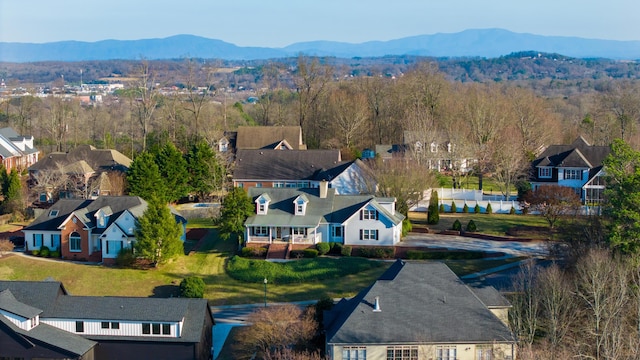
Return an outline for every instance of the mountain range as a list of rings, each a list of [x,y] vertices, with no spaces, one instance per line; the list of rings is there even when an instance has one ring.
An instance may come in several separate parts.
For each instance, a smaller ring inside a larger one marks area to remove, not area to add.
[[[386,41],[373,41],[355,44],[331,41],[300,42],[281,48],[255,47],[242,47],[219,40],[190,35],[179,35],[158,39],[126,40],[107,40],[94,42],[64,41],[39,44],[33,43],[18,43],[0,42],[0,62],[77,61],[123,59],[121,60],[196,58],[232,60],[256,60],[289,57],[304,54],[310,56],[326,56],[346,58],[361,57],[380,57],[390,55],[407,55],[437,57],[470,57],[493,58],[521,51],[536,51],[548,53],[555,53],[577,58],[606,58],[620,60],[631,60],[640,59],[640,41],[623,41],[590,39],[574,37],[545,36],[513,32],[501,29],[474,29],[455,33],[441,33],[430,35],[421,35]]]

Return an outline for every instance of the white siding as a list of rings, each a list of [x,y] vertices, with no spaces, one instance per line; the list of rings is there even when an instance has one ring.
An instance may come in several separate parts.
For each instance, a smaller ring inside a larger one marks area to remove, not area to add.
[[[114,245],[116,241],[118,245],[122,241],[122,248],[129,248],[132,246],[132,242],[130,238],[128,238],[116,224],[111,224],[104,232],[100,237],[102,252],[102,258],[116,258],[118,254],[119,248],[116,252],[112,246],[107,246],[108,241],[113,242],[109,245]],[[108,249],[110,253],[107,252]]]
[[[84,332],[77,334],[90,335],[130,336],[142,336],[165,337],[179,337],[179,323],[170,323],[171,335],[164,335],[142,334],[142,322],[138,322],[111,320],[93,320],[71,319],[41,319],[42,322],[71,333],[76,333],[76,321],[84,321]],[[119,329],[102,329],[102,321],[115,322],[119,322]],[[166,325],[168,322],[164,322]]]
[[[490,346],[493,350],[493,355],[492,359],[498,360],[515,359],[515,349],[511,344],[501,344],[497,343],[495,344],[443,344],[440,346],[449,346],[456,349],[456,360],[476,360],[476,348]],[[366,359],[387,359],[387,346],[395,346],[391,344],[388,345],[371,345],[363,346],[366,350]],[[418,345],[418,359],[436,359],[436,350],[438,345]],[[327,352],[332,360],[343,360],[343,347],[357,347],[357,344],[350,346],[327,345]],[[396,346],[401,346],[398,343]]]
[[[26,319],[22,317],[6,311],[0,309],[0,316],[4,316],[10,321],[20,328],[24,330],[30,330],[30,319]]]
[[[352,163],[349,167],[329,182],[330,188],[334,188],[336,192],[336,195],[354,195],[366,193],[375,193],[375,183],[356,163]]]
[[[120,228],[127,232],[127,235],[133,235],[135,223],[135,218],[128,211],[124,211],[124,212],[115,222]]]
[[[33,239],[34,234],[43,234],[42,245],[47,247],[51,250],[59,250],[59,246],[52,246],[52,235],[56,234],[60,236],[60,231],[55,231],[33,230],[23,230],[25,237],[25,241],[27,246],[29,250],[40,250],[40,246],[33,246]]]
[[[399,236],[394,233],[394,228],[401,225],[394,225],[392,221],[384,216],[382,213],[379,213],[378,220],[372,219],[360,220],[360,213],[361,210],[357,212],[344,223],[345,234],[344,243],[346,245],[366,245],[387,246],[391,246],[399,241]],[[360,240],[360,230],[366,230],[378,230],[378,240]],[[369,204],[362,209],[374,210],[376,209]]]

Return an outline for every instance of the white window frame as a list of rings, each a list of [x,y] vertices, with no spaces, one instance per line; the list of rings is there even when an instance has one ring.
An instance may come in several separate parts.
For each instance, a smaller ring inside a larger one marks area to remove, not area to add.
[[[332,237],[337,238],[342,238],[343,236],[343,230],[341,225],[335,226],[336,225],[332,226]],[[339,232],[339,234],[336,233]]]
[[[386,353],[386,360],[419,360],[419,351],[417,345],[406,345],[404,346],[387,346]]]
[[[306,236],[307,234],[307,228],[303,227],[291,227],[292,235],[299,235]]]
[[[458,360],[457,354],[457,350],[456,346],[437,346],[436,349],[436,353],[435,360]]]
[[[582,178],[582,170],[576,169],[565,169],[564,172],[564,179],[567,180],[581,180]]]
[[[74,232],[69,235],[69,251],[72,252],[82,252],[82,239],[79,233],[78,233],[74,231]],[[73,245],[77,239],[78,245],[76,249]],[[78,234],[75,237],[74,234]]]
[[[374,229],[362,229],[361,231],[362,233],[361,240],[378,240],[378,230]]]
[[[343,347],[342,352],[343,357],[342,355],[343,360],[366,360],[366,347],[362,346],[350,346],[346,347]]]
[[[362,219],[365,220],[376,220],[377,212],[377,210],[373,209],[363,209],[362,215]]]
[[[253,227],[254,231],[254,235],[257,236],[267,236],[269,232],[269,228],[266,226],[255,226]]]
[[[493,346],[489,345],[477,345],[476,348],[476,355],[475,359],[478,360],[492,360],[494,359],[493,354]]]
[[[551,178],[552,176],[552,168],[548,167],[539,167],[538,170],[538,177],[541,178]]]

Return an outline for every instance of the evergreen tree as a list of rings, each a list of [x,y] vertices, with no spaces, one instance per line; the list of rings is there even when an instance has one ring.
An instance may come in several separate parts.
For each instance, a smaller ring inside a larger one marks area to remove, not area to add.
[[[433,225],[438,224],[439,220],[438,194],[437,191],[432,191],[428,207],[427,219],[427,223],[431,225]]]
[[[200,141],[192,146],[187,156],[187,161],[190,178],[189,184],[192,191],[196,193],[201,199],[206,197],[213,192],[221,189],[226,179],[226,173],[223,168],[219,163],[211,147],[205,141]]]
[[[136,157],[132,163],[127,173],[128,195],[139,196],[148,201],[155,196],[165,203],[169,201],[168,193],[166,183],[162,178],[160,172],[153,155],[147,152],[144,152]]]
[[[238,237],[238,242],[242,243],[243,239],[244,223],[247,218],[254,213],[255,207],[251,200],[244,189],[235,187],[231,190],[224,199],[222,203],[219,221],[220,227],[220,236],[226,240],[230,238],[232,234],[236,234]]]
[[[19,174],[16,169],[12,169],[8,176],[6,175],[6,171],[4,171],[4,166],[0,170],[3,173],[2,178],[3,184],[2,184],[4,199],[2,202],[2,213],[7,214],[22,210],[22,187]]]
[[[137,255],[150,261],[156,267],[170,259],[182,254],[184,250],[182,242],[180,238],[181,233],[181,229],[174,216],[164,202],[154,196],[149,200],[147,209],[142,216],[138,219],[135,231],[136,241],[134,247]]]
[[[171,143],[166,143],[163,147],[158,150],[155,156],[155,161],[158,166],[160,174],[163,180],[167,190],[166,195],[168,202],[174,202],[187,195],[189,188],[189,173],[187,167],[187,163],[182,153]]]

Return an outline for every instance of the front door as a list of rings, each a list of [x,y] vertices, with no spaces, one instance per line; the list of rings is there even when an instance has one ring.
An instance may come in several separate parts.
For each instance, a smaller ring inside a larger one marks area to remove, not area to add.
[[[280,240],[282,239],[282,228],[280,227],[276,227],[276,237],[279,241]]]

